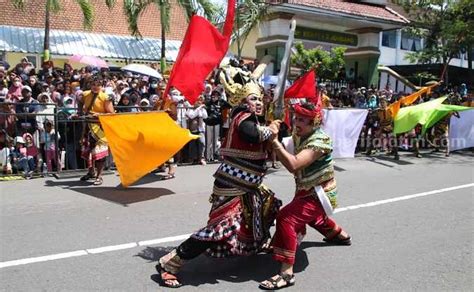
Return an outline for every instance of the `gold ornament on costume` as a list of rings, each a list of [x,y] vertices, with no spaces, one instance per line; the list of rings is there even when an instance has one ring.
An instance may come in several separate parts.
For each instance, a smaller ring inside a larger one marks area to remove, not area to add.
[[[250,95],[254,95],[258,97],[262,97],[262,92],[261,88],[258,84],[253,82],[249,82],[244,85],[245,86],[240,86],[231,97],[228,102],[233,106],[237,106],[238,105],[245,99]]]
[[[233,106],[239,105],[242,101],[244,99],[251,94],[254,94],[262,98],[262,90],[256,80],[261,77],[266,67],[271,61],[272,57],[267,55],[261,61],[257,68],[252,72],[242,70],[241,68],[230,65],[228,61],[221,63],[219,77],[219,81],[223,86],[227,94],[229,103]]]

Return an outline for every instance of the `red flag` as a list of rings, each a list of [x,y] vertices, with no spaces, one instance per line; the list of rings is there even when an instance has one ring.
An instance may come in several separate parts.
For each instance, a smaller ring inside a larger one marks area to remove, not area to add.
[[[313,69],[308,72],[296,80],[293,85],[288,88],[285,93],[285,98],[306,98],[309,100],[314,101],[317,99],[316,84],[315,79],[316,77],[314,69]]]
[[[196,101],[204,89],[204,81],[209,74],[219,63],[223,58],[228,50],[234,18],[235,6],[235,0],[229,0],[228,3],[226,20],[224,25],[222,34],[205,18],[195,15],[191,19],[177,58],[170,75],[164,95],[165,98],[171,86],[179,90],[188,101],[192,104]]]

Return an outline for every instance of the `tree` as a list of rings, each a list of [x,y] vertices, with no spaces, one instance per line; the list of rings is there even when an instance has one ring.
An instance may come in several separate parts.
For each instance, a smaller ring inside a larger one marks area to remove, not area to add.
[[[265,1],[251,0],[239,0],[238,3],[237,11],[235,19],[233,40],[237,41],[237,51],[238,57],[240,60],[243,47],[248,36],[252,29],[256,27],[268,14],[268,10],[269,4],[265,3]]]
[[[63,7],[62,6],[61,0],[46,0],[45,5],[45,24],[44,47],[44,52],[43,57],[44,61],[49,61],[50,56],[49,51],[50,22],[50,13],[57,13],[61,11]],[[94,19],[94,13],[93,4],[88,0],[74,0],[80,7],[84,18],[83,23],[84,29],[91,29],[93,25]],[[22,9],[28,4],[29,0],[12,0],[12,1],[16,9]],[[105,0],[106,5],[110,8],[115,4],[116,0]]]
[[[124,0],[124,10],[128,23],[131,34],[137,37],[142,37],[138,27],[138,22],[140,17],[150,6],[154,5],[160,10],[161,38],[161,71],[165,72],[166,57],[165,52],[166,36],[166,32],[169,32],[170,27],[171,7],[173,0]],[[193,14],[200,12],[209,19],[215,18],[218,8],[208,0],[176,0],[177,4],[183,8],[186,14],[187,19],[189,20]]]
[[[320,47],[312,49],[306,50],[301,42],[295,44],[296,53],[292,57],[292,63],[301,68],[302,74],[314,68],[315,67],[318,78],[325,80],[336,80],[341,69],[345,66],[344,55],[346,48],[342,47],[333,47],[330,52],[326,51]]]
[[[423,38],[425,42],[424,46],[420,51],[410,53],[407,57],[411,62],[428,63],[442,63],[443,69],[440,78],[448,82],[447,68],[451,60],[461,52],[468,52],[470,59],[469,65],[472,69],[472,50],[474,41],[474,37],[472,33],[474,30],[474,1],[470,0],[447,1],[445,0],[423,0],[417,1],[405,0],[403,1],[398,1],[405,9],[408,12],[413,25],[405,30],[411,35]]]

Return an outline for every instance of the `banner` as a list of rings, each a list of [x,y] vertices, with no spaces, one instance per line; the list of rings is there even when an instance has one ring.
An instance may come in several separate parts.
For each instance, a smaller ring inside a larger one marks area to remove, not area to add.
[[[450,151],[453,151],[467,148],[474,147],[474,109],[461,112],[459,112],[460,118],[452,116],[450,120],[449,139]]]
[[[368,110],[360,109],[328,110],[324,109],[324,117],[323,130],[331,137],[333,144],[333,152],[332,154],[334,158],[343,158],[354,157],[355,150],[360,134],[363,125],[368,114]]]

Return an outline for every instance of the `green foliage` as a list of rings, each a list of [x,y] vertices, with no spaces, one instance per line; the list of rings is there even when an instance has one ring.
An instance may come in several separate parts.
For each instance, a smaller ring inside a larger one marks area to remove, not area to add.
[[[237,7],[235,21],[234,26],[234,31],[233,40],[236,40],[238,44],[238,54],[240,59],[241,52],[247,38],[252,29],[258,26],[261,21],[268,15],[268,9],[269,5],[265,1],[245,0],[241,0]]]
[[[419,86],[421,86],[424,84],[424,81],[437,80],[437,76],[434,75],[428,72],[419,72],[410,77],[410,79],[415,79]]]
[[[301,69],[303,74],[315,67],[318,77],[324,80],[332,80],[336,79],[341,69],[345,66],[344,55],[346,48],[342,47],[333,47],[330,52],[326,51],[319,47],[312,49],[306,50],[301,42],[295,44],[296,53],[292,57],[292,63]]]
[[[424,47],[421,51],[410,53],[408,58],[411,62],[428,63],[439,63],[448,64],[451,59],[460,52],[468,51],[473,46],[474,38],[473,34],[474,28],[474,1],[470,0],[447,1],[441,0],[420,1],[406,0],[397,2],[405,8],[409,15],[412,22],[412,26],[406,29],[411,35],[420,37],[424,39],[425,43]]]
[[[86,29],[92,29],[94,20],[94,9],[92,4],[87,0],[77,0],[77,2],[80,6],[84,17],[83,24]]]
[[[140,17],[150,5],[155,5],[160,11],[160,22],[165,31],[169,31],[170,28],[171,6],[176,3],[183,8],[188,19],[194,14],[199,12],[209,19],[213,19],[218,11],[218,8],[208,0],[132,0],[124,0],[124,12],[127,18],[130,33],[135,36],[142,37],[138,27],[138,22]]]

